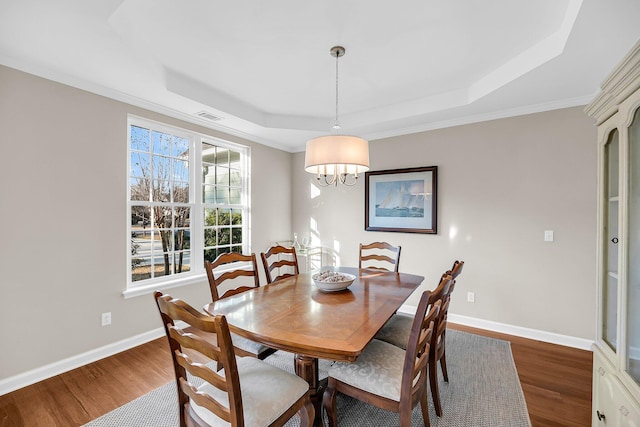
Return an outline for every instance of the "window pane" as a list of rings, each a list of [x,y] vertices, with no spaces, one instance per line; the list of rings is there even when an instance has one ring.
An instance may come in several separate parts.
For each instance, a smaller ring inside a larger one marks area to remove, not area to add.
[[[151,210],[149,206],[131,206],[131,225],[132,231],[136,231],[139,232],[146,229],[150,228],[151,222]]]
[[[229,169],[221,167],[217,167],[216,170],[216,184],[220,185],[229,186],[230,182],[230,178]]]
[[[130,156],[130,176],[139,177],[150,177],[150,156],[147,154],[139,152],[132,152]]]
[[[215,186],[205,185],[203,187],[203,203],[211,204],[215,203]]]
[[[183,158],[188,159],[189,149],[189,139],[181,137],[174,136],[173,144],[173,149],[171,154],[175,157]]]
[[[170,158],[166,157],[158,156],[153,156],[153,178],[157,180],[164,181],[169,181],[171,177],[171,163]]]
[[[175,238],[174,245],[176,251],[184,250],[190,248],[190,232],[187,230],[177,230],[174,235]]]
[[[213,208],[206,208],[205,211],[205,225],[208,226],[213,226],[217,225],[217,209]]]
[[[242,202],[242,190],[240,189],[231,188],[229,191],[230,191],[230,204],[241,204]]]
[[[208,228],[210,229],[205,229],[204,235],[205,241],[205,247],[212,247],[217,245],[217,230],[214,228]]]
[[[229,163],[229,150],[227,149],[218,147],[217,151],[216,160],[216,164],[219,166],[227,166]]]
[[[185,251],[183,252],[179,252],[175,254],[174,259],[174,268],[175,268],[174,272],[176,274],[185,272],[190,271],[190,251]]]
[[[229,191],[228,187],[216,187],[216,203],[221,204],[229,204]]]
[[[229,173],[230,179],[230,185],[236,187],[240,187],[241,185],[241,175],[240,171],[231,169]]]
[[[234,209],[232,212],[232,224],[235,225],[241,225],[242,223],[242,211],[237,209]]]
[[[188,182],[173,182],[173,201],[176,203],[189,203],[189,187]]]
[[[217,255],[216,254],[216,249],[208,249],[204,251],[204,260],[206,261],[213,262],[215,259]]]
[[[167,181],[159,180],[154,180],[153,182],[152,197],[152,201],[159,202],[170,202],[170,190]]]
[[[182,181],[189,182],[189,164],[188,160],[180,159],[173,159],[173,170],[172,179],[178,181]]]
[[[220,228],[218,234],[218,239],[219,237],[218,245],[228,245],[231,243],[230,238],[230,229],[228,228]]]
[[[149,201],[150,197],[149,188],[149,181],[145,179],[139,178],[130,178],[130,189],[131,197],[130,195],[132,201]]]
[[[131,138],[130,141],[130,146],[132,150],[146,151],[147,153],[149,150],[149,130],[136,126],[131,126],[130,129]]]
[[[231,213],[231,209],[218,209],[218,225],[229,225],[231,224],[230,219]]]
[[[153,131],[152,136],[153,152],[154,154],[169,155],[171,154],[171,148],[172,136],[161,132]]]
[[[232,243],[235,244],[242,243],[242,229],[240,228],[233,228],[232,231]]]

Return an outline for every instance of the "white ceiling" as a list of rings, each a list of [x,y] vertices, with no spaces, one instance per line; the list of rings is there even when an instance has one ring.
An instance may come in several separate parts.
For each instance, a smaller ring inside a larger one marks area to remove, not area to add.
[[[600,83],[640,37],[640,0],[461,0],[449,1],[415,0],[382,1],[362,0],[329,0],[310,2],[295,0],[186,0],[0,0],[0,63],[18,69],[208,126],[291,152],[302,151],[307,139],[331,132],[335,111],[335,60],[328,52],[333,45],[344,45],[347,54],[339,60],[339,105],[342,133],[374,139],[483,120],[585,104],[596,94]],[[222,118],[214,123],[194,115],[202,110]]]

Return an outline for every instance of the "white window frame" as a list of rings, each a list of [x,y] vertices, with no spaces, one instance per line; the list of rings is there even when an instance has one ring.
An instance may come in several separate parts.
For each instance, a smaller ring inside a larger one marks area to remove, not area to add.
[[[242,189],[241,194],[241,205],[219,205],[225,207],[242,210],[242,253],[250,253],[250,208],[249,204],[250,198],[249,178],[250,164],[250,147],[231,142],[223,139],[129,114],[127,122],[127,138],[126,199],[127,203],[126,218],[127,271],[126,288],[123,292],[123,296],[127,298],[148,294],[156,290],[162,290],[202,282],[206,277],[204,266],[204,211],[202,173],[202,142],[230,149],[241,154],[240,164]],[[133,257],[131,252],[132,246],[130,237],[132,232],[131,221],[131,208],[136,204],[131,201],[130,169],[131,165],[131,126],[136,126],[186,138],[189,142],[189,205],[192,209],[190,219],[190,255],[191,259],[190,270],[186,272],[132,282],[132,272],[131,261]]]

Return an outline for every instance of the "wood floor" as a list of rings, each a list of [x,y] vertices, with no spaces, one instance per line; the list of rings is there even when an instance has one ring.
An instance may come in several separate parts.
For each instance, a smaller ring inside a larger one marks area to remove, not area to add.
[[[160,386],[173,379],[173,370],[166,340],[162,338],[88,365],[13,392],[0,397],[0,427],[60,427],[79,426]],[[524,393],[533,427],[546,426],[589,426],[591,422],[591,384],[592,352],[586,351],[450,324],[450,328],[511,341],[513,355]]]

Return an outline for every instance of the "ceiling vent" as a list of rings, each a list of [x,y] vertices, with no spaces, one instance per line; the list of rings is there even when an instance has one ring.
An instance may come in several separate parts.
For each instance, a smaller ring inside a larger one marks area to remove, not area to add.
[[[196,113],[196,115],[202,118],[213,121],[217,121],[221,120],[221,117],[216,116],[208,112],[204,111],[199,111],[201,112]]]

